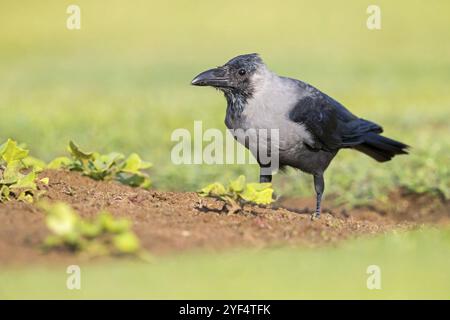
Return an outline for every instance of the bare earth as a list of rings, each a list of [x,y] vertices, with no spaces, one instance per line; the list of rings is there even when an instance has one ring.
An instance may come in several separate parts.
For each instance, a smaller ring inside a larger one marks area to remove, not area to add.
[[[70,204],[84,217],[94,216],[100,209],[105,209],[117,216],[125,216],[133,221],[134,229],[141,240],[143,247],[153,254],[158,255],[197,250],[216,251],[240,247],[260,248],[287,245],[318,246],[337,243],[345,239],[388,232],[394,229],[410,229],[422,224],[442,224],[450,222],[450,203],[428,196],[413,195],[398,191],[390,195],[390,205],[378,205],[346,211],[340,207],[327,208],[319,220],[311,221],[310,213],[314,207],[314,199],[284,199],[268,208],[249,206],[244,213],[234,214],[219,213],[220,201],[202,198],[193,193],[184,193],[149,191],[127,187],[114,182],[97,182],[74,172],[56,171],[46,171],[40,175],[50,178],[50,183],[43,198],[50,201],[64,201]],[[44,213],[34,205],[13,201],[0,205],[0,264],[51,263],[70,259],[71,254],[67,252],[44,253],[40,248],[40,244],[48,234],[44,221]]]

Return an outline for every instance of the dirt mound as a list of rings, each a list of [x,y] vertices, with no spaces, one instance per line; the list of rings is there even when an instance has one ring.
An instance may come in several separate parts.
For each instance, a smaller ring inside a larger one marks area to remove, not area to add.
[[[449,221],[449,205],[440,201],[430,200],[397,194],[392,195],[392,208],[385,207],[361,208],[348,212],[340,208],[327,209],[320,220],[311,221],[309,208],[313,208],[313,199],[286,199],[270,208],[246,207],[245,213],[228,215],[217,211],[222,207],[220,201],[201,198],[194,193],[182,193],[150,191],[132,188],[112,182],[98,182],[82,176],[78,173],[59,171],[46,171],[41,176],[50,177],[50,183],[44,198],[51,201],[64,201],[70,204],[84,217],[94,216],[100,209],[106,209],[116,216],[125,216],[133,221],[134,229],[140,238],[144,247],[154,254],[162,254],[192,250],[221,250],[238,247],[254,247],[258,248],[281,245],[298,245],[315,246],[335,242],[352,237],[386,232],[394,228],[401,229],[410,228],[425,221]],[[48,233],[44,223],[44,214],[36,206],[18,202],[0,203],[0,264],[63,261],[71,258],[70,253],[43,253],[40,249],[40,245]],[[205,206],[212,210],[204,210]]]

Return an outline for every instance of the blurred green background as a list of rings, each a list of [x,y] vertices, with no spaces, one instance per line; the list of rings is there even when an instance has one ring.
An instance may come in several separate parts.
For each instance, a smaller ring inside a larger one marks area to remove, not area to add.
[[[153,175],[156,189],[194,190],[213,180],[225,181],[242,172],[257,180],[257,166],[173,165],[170,159],[171,133],[176,128],[193,129],[193,120],[202,120],[204,129],[212,127],[224,130],[225,99],[217,91],[190,86],[190,80],[203,69],[222,64],[237,54],[259,52],[270,68],[279,74],[298,78],[315,85],[341,102],[358,115],[382,124],[388,136],[401,140],[413,146],[412,156],[397,158],[387,165],[380,165],[363,155],[343,150],[327,172],[327,195],[334,194],[340,203],[355,204],[376,198],[381,199],[390,189],[400,185],[419,191],[432,191],[450,197],[450,181],[448,149],[450,145],[449,125],[450,107],[450,28],[447,14],[450,9],[449,1],[378,1],[382,14],[382,30],[368,30],[366,24],[368,3],[361,1],[280,1],[275,4],[271,1],[106,1],[79,0],[75,3],[81,7],[81,30],[66,29],[67,7],[73,1],[2,1],[0,15],[0,84],[1,140],[11,137],[27,144],[34,155],[46,160],[64,154],[67,143],[72,139],[86,149],[103,151],[138,152],[155,164]],[[293,171],[274,179],[279,193],[304,196],[312,193],[311,178]]]
[[[188,254],[156,259],[152,264],[124,262],[97,264],[86,264],[74,258],[72,263],[81,266],[81,290],[67,290],[66,283],[68,275],[66,271],[67,265],[0,270],[0,299],[35,299],[90,299],[260,299],[448,299],[450,295],[450,229],[438,230],[424,228],[410,233],[396,233],[375,238],[354,240],[339,247],[317,248],[313,249],[279,248],[260,250],[239,250],[218,254]],[[372,274],[367,272],[369,266],[378,266],[380,271],[380,289],[368,289],[367,282]]]

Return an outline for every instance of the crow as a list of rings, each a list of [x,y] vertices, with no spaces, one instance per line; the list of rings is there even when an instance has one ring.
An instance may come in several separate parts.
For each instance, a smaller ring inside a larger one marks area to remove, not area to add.
[[[225,65],[202,72],[192,80],[191,84],[197,86],[211,86],[223,92],[227,102],[225,124],[232,133],[237,129],[247,130],[252,129],[277,129],[279,134],[278,147],[279,167],[289,166],[313,175],[316,198],[316,209],[311,217],[316,218],[320,217],[322,196],[325,188],[324,173],[331,161],[340,149],[347,148],[359,151],[380,162],[390,161],[395,155],[408,154],[408,145],[380,135],[384,131],[381,126],[373,122],[357,117],[337,101],[311,85],[299,80],[280,76],[269,70],[259,55],[254,53],[237,56],[229,61]],[[262,171],[268,165],[260,163],[260,182],[272,182],[272,172]],[[252,145],[242,142],[235,134],[235,139],[242,143],[257,157],[259,145]],[[260,139],[257,144],[265,143]]]

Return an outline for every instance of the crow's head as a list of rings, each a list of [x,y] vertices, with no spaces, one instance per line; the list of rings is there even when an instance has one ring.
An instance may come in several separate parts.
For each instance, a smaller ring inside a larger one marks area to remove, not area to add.
[[[201,86],[210,86],[220,90],[226,94],[237,95],[241,95],[247,97],[251,96],[254,90],[255,82],[255,77],[263,70],[265,70],[265,66],[258,54],[247,54],[235,57],[222,66],[203,72],[194,78],[191,83],[192,85]]]

